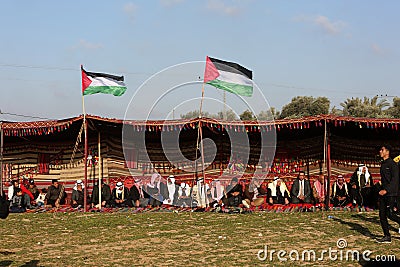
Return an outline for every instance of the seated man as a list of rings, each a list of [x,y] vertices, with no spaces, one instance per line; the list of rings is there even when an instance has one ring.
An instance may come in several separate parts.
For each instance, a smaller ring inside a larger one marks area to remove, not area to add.
[[[8,188],[8,199],[10,202],[15,194],[16,196],[16,192],[15,189],[18,188],[19,188],[19,184],[18,180],[13,180],[12,179],[11,184]]]
[[[39,191],[36,185],[34,180],[32,179],[30,179],[28,183],[28,188],[27,188],[31,193],[33,197],[33,199],[36,199],[38,197],[40,192]]]
[[[174,198],[177,199],[177,206],[184,207],[191,207],[191,189],[189,185],[183,182],[182,182],[179,187],[175,194],[176,194]]]
[[[264,197],[261,197],[266,194],[266,193],[265,189],[261,187],[262,180],[253,177],[250,182],[245,186],[244,193],[244,200],[242,201],[243,205],[247,208],[250,208],[250,206],[254,206],[256,207],[261,206],[264,202]]]
[[[163,204],[171,205],[175,205],[176,204],[175,193],[178,189],[178,185],[175,182],[175,177],[172,175],[170,175],[167,179],[167,188],[168,194],[166,198],[164,199]]]
[[[121,181],[119,182],[117,182],[116,186],[113,190],[112,193],[112,202],[114,207],[124,207],[131,206],[131,204],[129,202],[129,192],[128,190]]]
[[[325,185],[325,178],[323,174],[320,174],[316,180],[314,181],[313,188],[313,195],[315,202],[315,204],[324,204],[325,202],[325,190],[326,192]]]
[[[291,190],[292,203],[294,204],[305,203],[311,203],[311,196],[312,192],[309,180],[305,179],[305,173],[304,171],[300,171],[298,176],[294,181]]]
[[[243,197],[243,193],[242,186],[238,183],[238,179],[239,178],[235,177],[233,178],[232,178],[231,182],[227,188],[227,195],[225,196],[223,201],[226,206],[231,207],[240,207],[238,206],[242,204]]]
[[[142,207],[142,208],[146,207],[149,203],[149,196],[145,190],[141,179],[137,179],[136,181],[135,179],[135,183],[130,189],[129,194],[129,198],[132,203],[133,206],[137,208]]]
[[[331,196],[331,201],[334,207],[343,207],[350,203],[350,197],[347,183],[345,181],[343,176],[342,175],[338,175],[336,182],[332,185]]]
[[[149,201],[149,205],[153,207],[158,207],[162,205],[164,198],[168,197],[167,187],[161,180],[161,175],[157,173],[153,173],[149,184],[147,184],[147,192],[150,197]]]
[[[24,202],[23,192],[20,188],[16,188],[15,190],[15,194],[13,197],[11,202],[10,203],[10,212],[13,213],[21,213],[25,212],[27,207],[29,203],[26,200],[26,198]]]
[[[353,206],[357,205],[362,206],[371,206],[372,204],[370,200],[372,197],[372,191],[373,183],[372,178],[367,168],[364,164],[360,164],[351,177],[350,181],[351,189],[351,194]]]
[[[100,186],[101,192],[101,206],[99,203],[99,186],[95,185],[93,188],[91,199],[91,204],[92,208],[97,207],[95,208],[101,209],[101,207],[107,207],[111,206],[112,202],[112,195],[111,190],[109,185],[104,183],[104,180],[101,180]]]
[[[216,179],[211,182],[210,187],[207,191],[207,195],[209,204],[211,207],[221,206],[222,205],[222,201],[221,200],[224,196],[225,192],[225,188],[224,187],[219,179]]]
[[[268,197],[268,203],[272,205],[275,204],[288,205],[290,201],[290,194],[285,183],[278,177],[274,177],[274,180],[268,184],[268,194],[267,199]]]
[[[86,192],[82,180],[78,179],[76,182],[72,192],[72,199],[71,197],[72,205],[71,203],[72,208],[82,208],[84,205],[84,199]]]
[[[49,186],[45,199],[45,205],[58,208],[61,205],[65,204],[66,192],[65,194],[64,186],[59,184],[58,180],[57,179],[53,179],[52,181],[52,185]]]

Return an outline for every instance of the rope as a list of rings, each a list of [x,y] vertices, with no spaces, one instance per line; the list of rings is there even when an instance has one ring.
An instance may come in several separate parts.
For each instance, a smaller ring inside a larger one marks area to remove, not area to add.
[[[77,138],[74,148],[70,161],[70,164],[72,164],[77,150],[78,148],[79,143],[81,142],[81,138],[84,127],[84,123],[82,123],[82,125],[77,137]]]

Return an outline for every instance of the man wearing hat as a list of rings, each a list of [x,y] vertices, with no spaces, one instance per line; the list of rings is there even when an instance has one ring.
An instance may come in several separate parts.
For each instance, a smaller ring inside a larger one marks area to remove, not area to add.
[[[226,200],[224,195],[223,201],[226,206],[231,207],[239,207],[239,205],[242,205],[243,195],[243,190],[242,186],[239,182],[238,177],[233,177],[227,189],[227,191]]]
[[[289,204],[290,196],[290,194],[285,183],[278,177],[274,177],[273,181],[268,184],[268,203],[272,205],[274,204],[278,204],[285,205]]]
[[[116,185],[112,192],[112,202],[114,207],[124,207],[131,206],[131,205],[128,200],[129,200],[129,189],[124,186],[123,182],[119,181]]]
[[[372,178],[369,172],[367,167],[363,164],[359,164],[358,168],[354,172],[350,180],[351,190],[351,194],[353,206],[357,205],[361,206],[365,205],[366,206],[371,207],[372,203],[371,202],[373,182]]]
[[[66,194],[63,185],[60,185],[57,179],[53,179],[52,181],[52,185],[49,186],[47,192],[45,199],[45,205],[47,205],[53,207],[57,207],[57,208],[65,203]]]
[[[72,208],[80,208],[84,206],[84,199],[86,192],[83,182],[81,179],[78,179],[75,184],[74,188],[73,188],[71,200],[72,202],[71,204]]]
[[[163,204],[172,205],[176,205],[177,199],[175,199],[176,193],[179,189],[178,190],[178,186],[175,182],[175,178],[174,175],[170,175],[167,179],[167,184],[166,184],[168,192],[168,194],[167,198],[163,201]]]
[[[144,189],[143,183],[141,179],[137,178],[136,180],[135,178],[135,184],[130,188],[129,193],[129,200],[132,204],[133,206],[137,208],[141,207],[142,208],[146,207],[149,203],[149,196],[145,190]]]
[[[33,197],[33,199],[36,199],[39,195],[40,192],[39,191],[35,183],[34,179],[29,179],[28,185],[28,189],[31,193]]]
[[[342,175],[338,175],[337,179],[335,183],[333,183],[331,193],[331,201],[334,207],[343,207],[350,203],[350,199],[349,190],[347,183],[346,183],[344,178]]]

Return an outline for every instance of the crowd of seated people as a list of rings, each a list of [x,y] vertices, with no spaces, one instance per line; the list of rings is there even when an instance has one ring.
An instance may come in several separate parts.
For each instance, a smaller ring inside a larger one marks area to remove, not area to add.
[[[299,172],[296,179],[288,186],[282,178],[275,177],[269,183],[255,177],[248,182],[244,182],[235,177],[226,185],[218,179],[204,185],[205,191],[200,190],[196,187],[184,182],[177,184],[174,176],[170,174],[165,183],[160,174],[154,173],[148,182],[139,178],[134,180],[134,184],[129,188],[122,181],[118,181],[113,189],[103,181],[98,185],[94,185],[90,196],[87,191],[82,180],[76,180],[69,203],[73,209],[83,209],[85,196],[88,204],[93,209],[133,207],[137,208],[152,207],[159,207],[163,205],[168,205],[182,207],[197,207],[200,203],[199,198],[202,194],[208,207],[243,207],[248,208],[272,205],[307,204],[324,205],[329,201],[335,207],[344,207],[350,205],[367,206],[374,209],[377,204],[377,193],[379,189],[379,184],[374,184],[371,176],[366,166],[360,165],[351,177],[350,181],[346,182],[344,177],[340,175],[331,183],[329,197],[327,195],[328,187],[326,177],[321,174],[312,182],[308,179],[303,171]],[[8,199],[10,203],[10,212],[24,212],[28,209],[45,208],[57,208],[66,204],[67,195],[64,186],[54,179],[48,188],[38,189],[33,179],[24,179],[20,184],[16,179],[8,189]]]

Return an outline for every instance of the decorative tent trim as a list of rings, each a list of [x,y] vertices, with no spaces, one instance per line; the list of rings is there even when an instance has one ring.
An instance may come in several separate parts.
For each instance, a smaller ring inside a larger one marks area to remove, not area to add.
[[[326,123],[336,128],[345,126],[351,124],[361,128],[375,129],[376,128],[387,128],[396,131],[400,130],[400,119],[368,118],[363,118],[347,117],[331,115],[321,115],[309,117],[264,121],[226,121],[207,118],[184,119],[176,120],[126,120],[111,118],[107,118],[91,115],[86,115],[86,119],[108,123],[126,125],[131,125],[135,131],[169,131],[195,129],[198,127],[200,120],[202,125],[211,129],[221,130],[225,128],[241,132],[255,132],[288,129],[307,129],[313,127],[323,127]],[[2,126],[5,136],[23,136],[46,135],[67,130],[72,124],[83,119],[82,115],[77,117],[61,120],[38,121],[28,122],[3,122]]]

